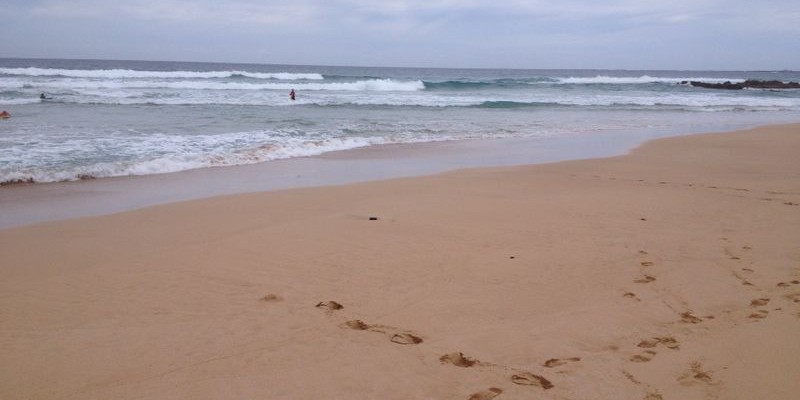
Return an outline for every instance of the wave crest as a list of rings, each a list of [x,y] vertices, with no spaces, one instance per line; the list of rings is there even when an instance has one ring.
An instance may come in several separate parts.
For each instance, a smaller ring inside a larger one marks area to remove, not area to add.
[[[699,80],[709,82],[720,82],[729,81],[733,82],[744,81],[744,79],[728,78],[704,78],[682,77],[677,78],[661,77],[654,77],[646,75],[635,77],[621,77],[598,75],[593,77],[573,77],[557,78],[557,83],[566,84],[637,84],[660,83],[676,84],[684,81]]]
[[[194,80],[163,81],[145,80],[132,80],[128,81],[110,80],[93,80],[81,78],[38,83],[37,87],[42,89],[87,90],[157,89],[220,90],[288,90],[292,89],[310,91],[396,91],[407,92],[424,90],[425,86],[422,81],[401,81],[390,79],[378,79],[362,80],[351,82],[270,82],[258,83],[230,81],[226,82]],[[27,82],[23,79],[5,81],[8,89],[26,88]]]
[[[209,71],[205,72],[189,71],[152,71],[121,69],[93,70],[58,69],[28,67],[26,68],[0,68],[0,74],[20,76],[30,76],[34,77],[53,76],[80,78],[119,79],[218,79],[237,77],[243,77],[259,79],[290,80],[324,80],[323,75],[318,73],[303,73],[281,72],[268,73],[264,72],[232,71]]]

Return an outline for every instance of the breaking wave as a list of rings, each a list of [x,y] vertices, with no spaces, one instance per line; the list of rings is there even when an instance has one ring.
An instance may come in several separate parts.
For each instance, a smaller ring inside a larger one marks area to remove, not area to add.
[[[190,71],[150,71],[123,69],[91,70],[65,69],[55,69],[29,67],[25,68],[0,68],[0,74],[19,76],[46,77],[45,76],[83,78],[112,79],[220,79],[236,77],[243,77],[259,79],[282,80],[324,80],[323,75],[318,73],[299,73],[279,72],[271,73],[240,71],[210,71],[206,72]]]
[[[267,90],[286,90],[293,89],[311,91],[422,91],[425,87],[422,81],[402,81],[391,79],[376,79],[347,82],[273,82],[255,83],[231,81],[187,80],[166,80],[162,81],[150,80],[101,80],[79,79],[60,79],[62,80],[37,82],[35,87],[45,90],[61,89],[70,90],[95,89],[153,89],[198,90],[248,90],[252,91]],[[31,83],[23,78],[14,80],[7,80],[4,86],[8,89],[16,89],[31,88]]]
[[[242,133],[202,138],[193,137],[167,138],[155,135],[145,139],[145,143],[131,144],[147,152],[155,148],[160,149],[162,156],[146,159],[138,158],[128,161],[100,162],[55,169],[40,167],[0,169],[0,185],[8,185],[20,183],[40,183],[70,181],[110,177],[159,174],[209,167],[216,167],[251,164],[273,160],[313,156],[329,152],[359,148],[387,142],[382,138],[351,137],[310,139],[290,138],[274,139],[241,148],[231,147],[248,138],[265,136],[264,132],[242,132]],[[80,152],[79,143],[73,152]]]
[[[713,78],[681,77],[674,78],[664,77],[654,77],[646,75],[635,77],[618,77],[598,75],[593,77],[573,77],[557,78],[557,83],[566,84],[647,84],[656,83],[677,84],[684,81],[724,82],[726,81],[737,82],[745,81],[744,79],[728,78]]]

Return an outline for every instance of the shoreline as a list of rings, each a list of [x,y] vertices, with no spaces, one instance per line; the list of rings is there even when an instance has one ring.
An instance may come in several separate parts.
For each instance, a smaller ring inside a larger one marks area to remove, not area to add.
[[[572,160],[610,157],[624,154],[650,140],[667,137],[712,133],[717,130],[701,130],[693,132],[682,132],[673,130],[641,129],[546,137],[468,140],[382,145],[331,152],[316,156],[277,160],[255,164],[196,169],[163,174],[102,178],[76,181],[11,185],[0,187],[0,205],[5,210],[0,216],[0,230],[8,228],[43,222],[110,214],[151,206],[218,196],[309,187],[330,186],[415,176],[424,176],[466,168],[497,167],[516,165],[533,165]],[[735,130],[758,126],[736,124]]]
[[[435,175],[217,197],[155,206],[103,216],[49,222],[0,230],[1,314],[0,398],[64,398],[101,399],[384,398],[524,399],[609,398],[624,400],[687,399],[793,399],[800,390],[800,350],[795,333],[800,329],[800,158],[800,123],[729,132],[672,137],[650,141],[621,156],[530,165],[463,169]]]

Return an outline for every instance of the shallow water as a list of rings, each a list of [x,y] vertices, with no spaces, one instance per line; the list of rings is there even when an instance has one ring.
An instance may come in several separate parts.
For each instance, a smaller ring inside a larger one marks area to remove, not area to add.
[[[584,138],[574,142],[574,146],[587,146],[593,135],[603,134],[606,141],[622,140],[633,131],[647,134],[713,131],[762,124],[800,120],[800,90],[769,91],[765,90],[725,91],[695,88],[679,84],[686,79],[716,82],[755,79],[800,80],[800,72],[780,72],[545,70],[487,70],[341,67],[124,61],[0,59],[0,107],[12,113],[12,118],[0,122],[0,182],[26,181],[47,182],[95,178],[158,174],[208,167],[233,166],[324,154],[333,151],[401,143],[420,143],[472,139],[539,139]],[[298,92],[297,102],[289,100],[288,91],[293,88]],[[50,97],[41,101],[40,92]]]

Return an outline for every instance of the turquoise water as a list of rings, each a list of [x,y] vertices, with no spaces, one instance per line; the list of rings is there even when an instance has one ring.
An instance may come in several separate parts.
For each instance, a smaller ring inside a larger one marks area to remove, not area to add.
[[[800,121],[800,90],[757,90],[725,91],[697,88],[680,84],[688,79],[715,82],[767,79],[800,82],[800,72],[544,70],[421,69],[124,61],[0,59],[0,108],[12,113],[12,118],[0,122],[0,182],[28,181],[47,182],[118,176],[158,174],[198,168],[230,166],[317,155],[333,151],[388,144],[500,138],[530,138],[544,141],[567,137],[582,138],[600,134],[613,139],[615,133],[658,131],[680,133],[729,129],[760,124]],[[287,96],[292,88],[299,94],[295,102]]]

